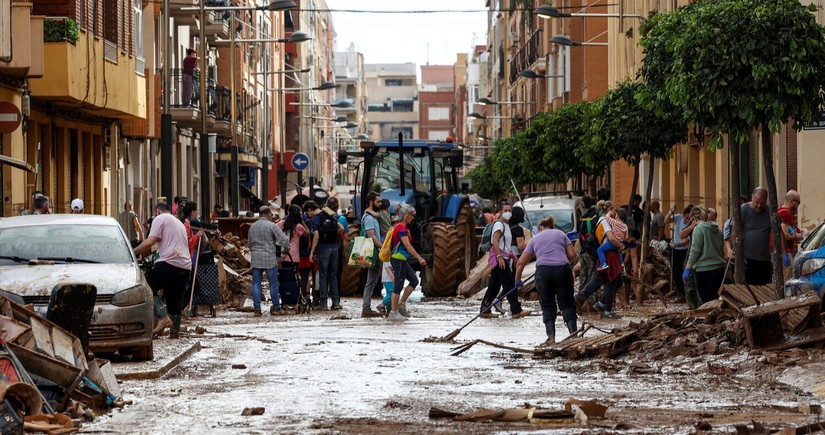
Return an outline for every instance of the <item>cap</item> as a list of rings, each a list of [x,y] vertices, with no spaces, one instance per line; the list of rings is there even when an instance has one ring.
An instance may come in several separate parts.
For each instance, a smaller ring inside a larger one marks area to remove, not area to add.
[[[72,210],[81,211],[84,209],[84,203],[82,199],[78,198],[75,199],[71,201],[71,208]]]

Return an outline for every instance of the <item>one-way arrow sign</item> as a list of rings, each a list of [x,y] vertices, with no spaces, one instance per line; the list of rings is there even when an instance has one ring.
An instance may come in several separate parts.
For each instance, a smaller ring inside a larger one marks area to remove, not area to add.
[[[303,153],[297,153],[292,157],[291,161],[293,168],[297,171],[302,171],[308,168],[309,163],[309,159],[307,155]]]

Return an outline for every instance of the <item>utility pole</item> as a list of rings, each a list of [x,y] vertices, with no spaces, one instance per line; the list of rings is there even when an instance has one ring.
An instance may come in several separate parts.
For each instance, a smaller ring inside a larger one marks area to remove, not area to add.
[[[201,194],[201,208],[202,214],[208,217],[208,212],[211,208],[211,183],[212,181],[210,163],[209,144],[209,136],[207,126],[207,82],[208,64],[206,54],[206,41],[204,29],[205,27],[205,0],[199,0],[201,30],[199,36],[200,78],[199,82],[200,92],[200,106],[201,126],[199,151],[200,157],[200,170],[199,174]]]
[[[161,115],[161,195],[166,197],[167,202],[172,201],[172,144],[173,140],[172,123],[172,116],[170,110],[170,95],[171,91],[170,80],[171,47],[170,24],[170,0],[163,0],[163,9],[162,14],[163,24],[162,28],[164,41],[163,52],[163,112]]]

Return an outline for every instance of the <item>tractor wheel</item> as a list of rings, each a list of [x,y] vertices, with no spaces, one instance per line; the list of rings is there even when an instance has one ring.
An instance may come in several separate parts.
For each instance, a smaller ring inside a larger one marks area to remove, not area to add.
[[[444,297],[454,295],[457,287],[457,278],[459,274],[460,264],[459,239],[455,226],[442,222],[434,222],[430,224],[429,237],[429,243],[433,250],[431,263],[425,267],[423,281],[427,284],[422,288],[425,295],[431,297]]]
[[[475,219],[472,211],[472,207],[465,201],[456,218],[455,225],[457,232],[459,247],[459,256],[460,260],[459,267],[459,271],[456,284],[457,286],[467,278],[476,265],[477,259],[477,239],[475,233]]]
[[[349,231],[345,233],[343,247],[343,257],[345,262],[339,286],[339,293],[341,297],[353,296],[357,296],[362,294],[363,287],[366,282],[366,269],[347,265],[346,262],[348,258],[351,240],[355,237],[359,235],[360,230],[356,227],[351,227]]]

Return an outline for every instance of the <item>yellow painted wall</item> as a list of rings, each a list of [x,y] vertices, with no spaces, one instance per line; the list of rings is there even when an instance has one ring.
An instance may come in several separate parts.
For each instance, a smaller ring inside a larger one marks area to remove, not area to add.
[[[146,118],[146,79],[135,72],[135,59],[117,50],[117,64],[104,59],[104,41],[89,35],[84,31],[80,31],[79,39],[76,45],[64,42],[53,42],[45,43],[45,72],[42,78],[29,81],[33,97],[44,98],[61,99],[71,103],[85,103],[105,110],[95,110],[97,115],[111,117],[131,117]]]
[[[0,170],[3,170],[3,183],[2,187],[4,216],[8,216],[15,215],[12,204],[23,203],[25,200],[25,171],[10,167],[6,165],[0,165]],[[25,152],[21,125],[12,134],[2,134],[2,154],[16,159],[25,160]],[[0,101],[9,102],[13,104],[19,108],[21,100],[20,95],[17,91],[10,90],[0,86]]]

